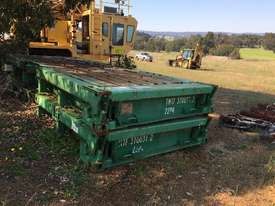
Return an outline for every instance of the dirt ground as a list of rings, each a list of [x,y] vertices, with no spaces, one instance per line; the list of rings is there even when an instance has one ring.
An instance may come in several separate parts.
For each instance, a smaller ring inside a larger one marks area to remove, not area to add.
[[[49,117],[37,118],[36,113],[36,105],[24,103],[12,94],[4,94],[0,99],[0,205],[18,206],[23,205],[118,205],[148,205],[219,206],[275,206],[275,151],[272,145],[261,140],[258,134],[242,132],[221,127],[218,120],[220,114],[226,114],[239,111],[261,102],[271,103],[275,96],[263,92],[232,89],[221,87],[215,97],[215,111],[214,118],[209,128],[209,140],[208,145],[159,156],[103,172],[97,173],[82,165],[78,158],[78,140],[71,134],[61,137],[57,135],[54,129],[54,123]]]

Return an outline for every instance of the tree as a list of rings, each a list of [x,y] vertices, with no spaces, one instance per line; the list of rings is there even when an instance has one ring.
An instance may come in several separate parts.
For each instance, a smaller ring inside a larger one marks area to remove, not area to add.
[[[240,50],[239,48],[235,48],[231,53],[229,56],[231,59],[235,59],[236,60],[241,59]]]
[[[75,8],[76,6],[80,4],[89,5],[89,3],[92,1],[96,1],[94,0],[63,0],[64,7],[64,11],[67,12]],[[58,1],[60,0],[56,0]]]
[[[28,42],[31,40],[39,37],[40,31],[43,27],[48,26],[52,26],[54,21],[51,13],[51,9],[48,1],[44,0],[2,0],[0,3],[0,34],[2,41],[0,44],[0,64],[5,62],[7,55],[17,53],[26,53],[27,49]],[[8,34],[13,34],[11,39],[7,42],[3,37]]]
[[[165,45],[165,50],[166,52],[170,52],[175,51],[175,46],[176,48],[175,43],[175,41],[168,41]]]
[[[230,56],[230,54],[234,51],[235,47],[233,45],[227,44],[222,44],[220,45],[219,45],[215,48],[210,49],[209,52],[211,55],[220,56]]]
[[[186,49],[186,38],[178,38],[180,39],[175,39],[174,42],[175,42],[174,45],[175,43],[174,50],[174,51],[178,51],[176,52],[183,50],[185,47]]]
[[[189,48],[190,49],[195,48],[198,43],[202,45],[203,45],[203,37],[199,35],[194,35],[187,39],[185,46],[185,48]]]
[[[264,37],[263,44],[264,48],[270,50],[274,51],[275,53],[275,34],[273,33],[266,33]]]
[[[0,3],[0,20],[1,24],[0,31],[1,34],[8,33],[12,30],[15,36],[14,41],[19,44],[23,48],[29,40],[38,37],[41,29],[46,26],[52,26],[54,21],[54,20],[51,14],[51,10],[50,6],[49,1],[45,0],[2,0]]]
[[[232,51],[236,48],[235,54],[239,53],[237,50],[241,48],[257,48],[263,45],[263,36],[259,35],[245,34],[236,35],[238,34],[231,35],[224,33],[219,33],[215,34],[209,31],[205,37],[198,35],[194,35],[190,37],[186,37],[170,39],[168,40],[164,38],[156,37],[151,36],[145,33],[138,32],[135,44],[135,49],[139,50],[156,51],[160,51],[164,50],[168,52],[175,51],[177,52],[186,48],[195,48],[198,43],[203,47],[205,54],[220,55],[224,56],[229,56]],[[272,38],[266,38],[266,44],[271,44],[270,43]],[[267,48],[268,46],[264,46]]]
[[[39,38],[40,32],[42,28],[46,27],[50,27],[54,25],[54,18],[52,10],[52,4],[57,3],[63,6],[64,14],[70,10],[80,3],[87,3],[90,1],[84,0],[65,0],[61,1],[57,0],[1,0],[0,3],[0,61],[4,59],[10,53],[18,52],[21,53],[25,53],[29,41]],[[14,38],[13,38],[8,42],[4,41],[4,34],[10,34],[11,32],[14,34]]]
[[[215,47],[215,34],[212,32],[208,32],[206,36],[204,37],[203,41],[204,53],[207,54],[209,53],[209,50]]]
[[[156,38],[155,40],[154,38],[154,43],[155,51],[160,52],[160,51],[164,51],[165,50],[166,40],[167,39],[161,38]]]
[[[148,39],[150,40],[146,43],[145,48],[145,50],[148,51],[152,52],[156,51],[154,40],[152,37],[151,39]]]
[[[151,37],[150,35],[143,32],[137,32],[136,38],[135,45],[134,49],[139,50],[145,50],[145,46],[147,42],[148,42]]]

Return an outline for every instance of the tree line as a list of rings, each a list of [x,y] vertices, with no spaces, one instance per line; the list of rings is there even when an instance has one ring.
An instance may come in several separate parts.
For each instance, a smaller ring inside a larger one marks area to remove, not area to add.
[[[135,44],[135,49],[153,52],[158,52],[162,51],[171,52],[178,52],[185,48],[195,48],[198,43],[202,46],[205,54],[215,55],[220,56],[231,56],[234,58],[239,58],[239,49],[244,48],[264,48],[275,52],[275,34],[271,33],[266,33],[265,35],[245,34],[234,34],[230,35],[223,33],[217,33],[209,32],[204,36],[198,35],[194,35],[190,37],[186,37],[171,39],[173,40],[162,37],[153,37],[143,32],[138,32]]]

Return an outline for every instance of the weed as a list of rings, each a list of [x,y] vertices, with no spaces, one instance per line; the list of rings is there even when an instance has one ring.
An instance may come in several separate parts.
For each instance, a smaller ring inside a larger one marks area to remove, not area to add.
[[[25,159],[37,161],[42,159],[39,147],[33,140],[30,140],[21,146],[17,146],[19,145],[15,146],[20,149],[15,150],[17,151],[16,154],[17,157],[21,157]]]
[[[7,127],[7,123],[3,121],[2,122],[0,118],[0,129],[5,128]],[[1,117],[1,112],[0,115]]]
[[[5,172],[10,176],[17,176],[15,177],[26,176],[28,174],[28,170],[27,170],[20,164],[16,162],[11,162],[7,163],[7,164],[5,168]]]
[[[144,176],[146,171],[146,167],[144,165],[140,164],[138,165],[137,165],[133,171],[133,175],[139,177],[140,177]]]
[[[265,183],[269,183],[274,184],[275,182],[275,155],[272,155],[269,160],[265,167],[266,170]]]
[[[73,199],[77,198],[80,194],[80,189],[83,184],[88,180],[88,168],[85,166],[80,164],[75,166],[70,165],[66,165],[57,169],[53,170],[53,175],[57,177],[58,177],[59,180],[62,187],[64,198],[69,199]]]
[[[61,138],[59,134],[58,135],[55,129],[44,129],[43,131],[39,131],[37,134],[37,138],[42,142],[44,147],[46,147],[45,149],[49,151],[50,153],[63,156],[77,156],[79,149],[79,142],[77,138],[73,136],[65,135]]]

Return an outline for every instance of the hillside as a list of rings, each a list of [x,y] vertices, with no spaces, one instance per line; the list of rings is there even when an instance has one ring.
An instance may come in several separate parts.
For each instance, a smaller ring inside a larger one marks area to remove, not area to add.
[[[195,35],[206,36],[208,32],[182,32],[164,31],[153,31],[143,30],[139,30],[139,32],[145,33],[151,35],[149,36],[158,37],[171,37],[176,38],[187,37],[187,38]],[[250,35],[258,35],[262,36],[265,34],[261,33],[241,33],[223,32],[215,32],[215,34],[235,35],[249,34]]]

